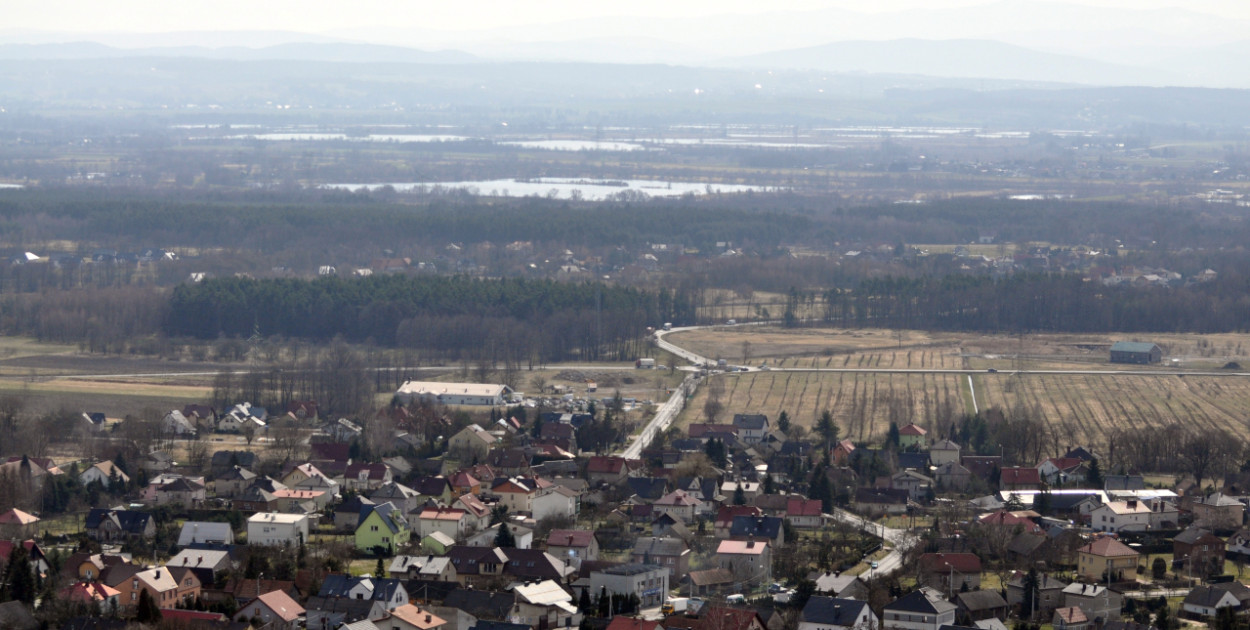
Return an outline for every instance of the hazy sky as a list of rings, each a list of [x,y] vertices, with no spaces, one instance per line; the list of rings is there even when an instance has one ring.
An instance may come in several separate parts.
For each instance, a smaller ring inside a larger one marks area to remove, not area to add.
[[[635,0],[625,3],[596,0],[352,0],[149,0],[40,0],[20,0],[5,7],[3,28],[85,32],[116,31],[143,32],[221,30],[283,30],[315,33],[343,29],[378,27],[427,29],[451,31],[501,28],[574,19],[622,15],[668,17],[686,17],[715,14],[828,8],[832,7],[864,12],[889,12],[910,9],[986,5],[986,0],[771,0],[766,3],[755,0]],[[1175,7],[1233,18],[1250,19],[1250,1],[1230,0],[1069,0],[1066,4],[1139,9]]]

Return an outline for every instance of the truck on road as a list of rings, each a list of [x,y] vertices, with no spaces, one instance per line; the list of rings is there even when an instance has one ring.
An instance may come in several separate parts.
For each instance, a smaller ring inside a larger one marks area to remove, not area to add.
[[[672,329],[672,323],[670,322],[665,322],[662,327],[664,331],[671,331]]]
[[[661,613],[667,616],[677,613],[687,613],[689,606],[689,598],[677,597],[675,598],[668,598],[661,608]]]

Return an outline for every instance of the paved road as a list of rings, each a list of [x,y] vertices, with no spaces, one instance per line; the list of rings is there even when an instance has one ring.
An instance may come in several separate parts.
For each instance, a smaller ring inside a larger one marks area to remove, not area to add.
[[[917,539],[905,530],[888,528],[851,512],[841,509],[835,509],[830,516],[836,520],[854,525],[865,532],[882,538],[884,542],[894,546],[887,556],[877,561],[879,566],[875,569],[870,569],[861,575],[866,579],[880,577],[895,572],[901,568],[903,553],[916,544]]]

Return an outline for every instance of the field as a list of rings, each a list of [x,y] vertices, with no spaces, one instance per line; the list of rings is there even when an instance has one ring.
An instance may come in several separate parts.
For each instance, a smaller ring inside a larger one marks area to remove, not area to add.
[[[1250,335],[1152,335],[1147,338],[1164,348],[1164,365],[1147,366],[1110,364],[1106,358],[1110,342],[1131,336],[1036,335],[1025,336],[933,334],[914,331],[720,328],[677,333],[667,339],[705,355],[753,365],[820,370],[849,370],[842,372],[753,372],[715,376],[700,389],[679,420],[679,425],[707,421],[704,411],[708,397],[718,397],[723,410],[716,419],[724,422],[735,413],[764,413],[774,418],[784,409],[797,424],[810,426],[823,410],[830,410],[845,434],[857,440],[881,439],[891,420],[901,425],[912,421],[934,430],[967,411],[998,407],[1002,409],[1029,408],[1045,423],[1045,432],[1052,440],[1105,446],[1108,434],[1115,429],[1153,430],[1170,424],[1223,429],[1239,435],[1250,427],[1250,379],[1220,369],[1229,361],[1250,367]],[[974,374],[856,372],[881,369],[924,370],[969,369]],[[1035,374],[1036,370],[1083,370],[1090,374]],[[1126,370],[1155,372],[1159,375],[1117,374]],[[1198,374],[1210,370],[1221,375]]]

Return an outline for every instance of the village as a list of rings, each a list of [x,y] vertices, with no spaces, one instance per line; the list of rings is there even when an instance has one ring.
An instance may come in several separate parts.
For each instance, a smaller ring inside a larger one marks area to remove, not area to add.
[[[7,511],[0,515],[2,573],[0,616],[4,628],[124,628],[136,623],[177,627],[294,629],[547,630],[562,627],[602,630],[909,630],[1043,628],[1050,630],[1174,630],[1184,624],[1235,628],[1250,605],[1250,588],[1241,581],[1250,549],[1250,529],[1243,528],[1250,486],[1248,467],[1216,480],[1103,469],[1096,449],[1074,444],[1037,462],[1009,461],[985,449],[965,428],[944,436],[916,423],[895,425],[873,442],[848,440],[828,413],[806,428],[786,415],[736,412],[724,423],[692,422],[676,428],[662,412],[632,437],[607,430],[630,411],[621,397],[551,397],[529,407],[505,385],[409,380],[382,411],[392,434],[366,440],[373,419],[321,418],[315,401],[294,401],[280,418],[307,442],[268,432],[278,418],[246,402],[222,411],[198,402],[164,414],[159,448],[127,461],[123,454],[89,463],[13,454],[1,466]],[[1112,362],[1158,363],[1158,346],[1142,343],[1113,346]],[[93,432],[111,431],[101,413],[80,419]],[[678,388],[668,404],[680,407],[685,389]],[[702,370],[690,379],[725,378]]]

